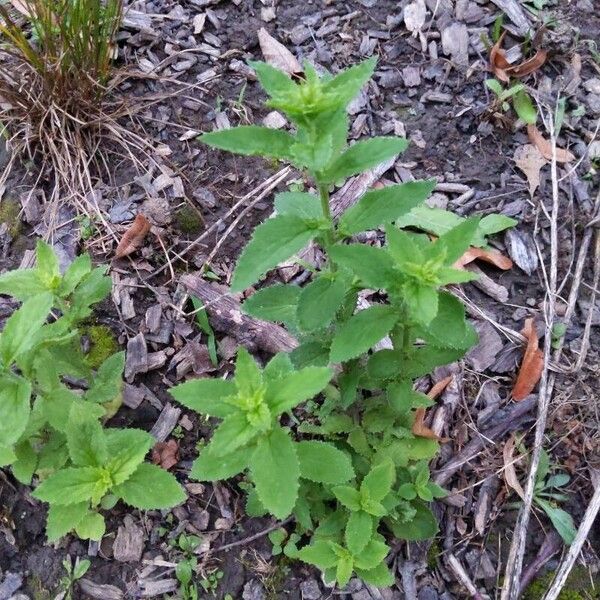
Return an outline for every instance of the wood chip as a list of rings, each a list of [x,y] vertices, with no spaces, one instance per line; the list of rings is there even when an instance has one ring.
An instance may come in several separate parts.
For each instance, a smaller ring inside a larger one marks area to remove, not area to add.
[[[144,534],[143,529],[136,525],[131,515],[126,515],[123,520],[123,525],[119,527],[113,546],[113,555],[115,560],[121,562],[138,562],[141,560],[144,544]]]
[[[127,344],[125,369],[124,372],[125,378],[127,382],[131,383],[136,375],[140,373],[144,373],[148,371],[148,353],[145,339],[143,334],[140,333],[129,340]]]
[[[174,406],[169,403],[166,403],[158,419],[149,433],[159,442],[164,442],[176,426],[181,414],[181,409]]]
[[[81,578],[77,583],[81,591],[85,596],[93,598],[97,600],[122,600],[124,597],[124,593],[118,588],[116,586],[104,584],[98,584],[86,578]]]
[[[519,268],[529,275],[533,275],[537,271],[538,265],[538,254],[534,240],[531,234],[515,227],[505,232],[504,241],[509,254]]]
[[[258,32],[258,39],[262,53],[266,62],[275,67],[282,70],[291,75],[302,72],[302,67],[294,55],[282,44],[270,35],[265,28],[261,28]]]

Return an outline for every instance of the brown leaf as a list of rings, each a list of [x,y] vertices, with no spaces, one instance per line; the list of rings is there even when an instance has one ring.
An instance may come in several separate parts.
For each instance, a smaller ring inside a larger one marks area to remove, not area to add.
[[[516,460],[513,460],[513,455],[515,447],[515,438],[513,433],[504,446],[503,450],[504,472],[504,477],[507,484],[516,491],[519,496],[524,500],[525,494],[516,474],[515,463],[522,459],[521,457]]]
[[[167,470],[169,470],[179,462],[179,447],[178,443],[175,439],[171,439],[166,442],[160,442],[156,443],[152,450],[152,462],[157,465],[158,465]]]
[[[539,49],[534,56],[516,65],[512,66],[506,70],[507,74],[517,77],[523,77],[536,71],[544,64],[547,58],[547,50]]]
[[[532,198],[540,182],[540,171],[542,167],[548,163],[537,147],[531,144],[525,144],[516,148],[513,158],[517,167],[526,175],[529,186],[529,193]]]
[[[421,407],[416,409],[414,422],[412,428],[412,433],[417,436],[438,441],[442,443],[448,441],[446,438],[441,438],[432,430],[424,424],[425,414],[425,408]],[[435,384],[427,394],[428,398],[435,399],[443,392],[453,379],[453,375],[449,375]]]
[[[258,32],[258,38],[261,50],[266,62],[272,66],[282,70],[291,75],[303,72],[302,67],[294,55],[282,44],[270,35],[265,28],[261,28]]]
[[[512,268],[513,264],[512,260],[497,250],[491,249],[488,250],[471,246],[454,265],[454,267],[460,269],[477,259],[479,259],[489,263],[503,270],[508,270]]]
[[[510,79],[506,71],[511,65],[506,58],[505,52],[502,48],[502,45],[506,32],[503,32],[496,43],[491,49],[490,54],[490,61],[491,69],[497,79],[503,82],[508,83]]]
[[[117,247],[115,254],[116,258],[121,258],[129,255],[141,246],[145,237],[151,228],[151,224],[147,218],[139,212],[136,216],[134,221],[127,231],[123,235]]]
[[[532,391],[541,377],[544,365],[544,354],[539,348],[539,341],[535,327],[532,318],[528,318],[521,333],[527,338],[527,344],[522,362],[512,393],[513,398],[518,401],[522,400],[528,396]]]
[[[527,128],[528,136],[530,140],[538,149],[544,158],[551,162],[552,159],[552,143],[544,138],[535,125],[528,125]],[[567,150],[556,147],[556,161],[562,163],[566,163],[575,160],[575,156]]]

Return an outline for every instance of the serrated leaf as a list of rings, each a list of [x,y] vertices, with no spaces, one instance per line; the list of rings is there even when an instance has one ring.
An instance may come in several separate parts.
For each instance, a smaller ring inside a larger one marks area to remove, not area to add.
[[[361,554],[372,537],[373,531],[373,517],[364,511],[360,510],[351,513],[348,519],[345,531],[345,540],[346,546],[351,553],[356,556]]]
[[[398,274],[394,270],[394,262],[390,256],[385,250],[361,244],[353,244],[349,245],[336,245],[330,248],[330,258],[337,264],[347,269],[361,280],[364,285],[374,289],[382,289],[393,285],[398,278]]]
[[[84,277],[90,273],[92,269],[92,263],[89,254],[82,254],[74,259],[65,271],[58,289],[58,292],[61,297],[65,297],[71,294]]]
[[[387,137],[375,137],[355,143],[339,156],[325,171],[318,174],[318,180],[323,183],[333,183],[344,180],[353,175],[366,171],[403,152],[408,146],[407,140],[401,138]]]
[[[319,198],[313,194],[302,192],[284,192],[276,194],[274,205],[278,214],[283,215],[292,215],[306,219],[319,219],[323,217],[322,207]]]
[[[257,291],[244,302],[243,309],[245,313],[256,318],[271,321],[286,323],[294,323],[296,319],[296,313],[298,301],[301,290],[297,285],[276,284]]]
[[[36,498],[57,505],[70,505],[88,501],[92,498],[102,496],[108,488],[108,484],[103,479],[103,470],[93,467],[82,467],[78,468],[70,467],[56,472],[40,484],[32,494]]]
[[[15,462],[10,466],[13,474],[17,480],[25,485],[30,485],[33,475],[36,470],[38,462],[38,456],[32,447],[29,439],[25,439],[15,446],[14,451],[16,458]]]
[[[470,241],[477,231],[479,224],[479,218],[472,217],[465,220],[451,230],[439,237],[437,241],[432,245],[430,254],[435,256],[440,255],[444,257],[444,264],[449,265],[454,264],[470,246]]]
[[[386,461],[372,468],[364,478],[361,484],[361,493],[366,492],[371,501],[381,502],[390,491],[395,479],[395,469],[392,461]]]
[[[30,298],[23,303],[21,307],[12,314],[6,322],[0,337],[0,358],[5,366],[10,366],[17,357],[32,348],[37,339],[36,334],[47,318],[53,304],[53,298],[51,294],[45,293]]]
[[[46,525],[46,534],[49,543],[57,540],[67,534],[75,528],[87,514],[89,509],[89,503],[85,502],[68,505],[51,505],[48,511]]]
[[[126,503],[134,507],[146,510],[171,508],[180,504],[186,500],[186,493],[173,475],[157,465],[142,463],[128,479],[113,489],[113,493],[118,496]]]
[[[296,444],[296,449],[299,461],[301,477],[315,482],[331,484],[340,484],[354,478],[354,470],[349,456],[331,444],[324,442],[314,440],[310,441],[301,441]]]
[[[261,61],[249,61],[249,66],[254,69],[262,87],[270,96],[275,97],[281,95],[296,94],[298,86],[292,81],[288,74],[281,70],[276,68],[265,62]]]
[[[41,280],[45,282],[48,288],[51,289],[53,285],[58,283],[60,275],[59,270],[59,263],[58,258],[51,245],[39,239],[36,245],[36,266]]]
[[[7,446],[14,444],[18,440],[25,430],[29,419],[30,411],[31,384],[27,381],[19,377],[17,378],[0,377],[0,445]]]
[[[119,484],[128,479],[143,461],[145,456],[154,443],[154,438],[147,432],[137,429],[126,429],[122,430],[110,429],[105,431],[109,459],[106,465],[106,467],[111,474],[112,479],[115,484]]]
[[[228,380],[209,378],[203,379],[196,379],[185,382],[170,389],[169,392],[177,402],[198,413],[221,418],[224,418],[238,411],[235,407],[227,403],[227,398],[236,394],[236,386],[232,380]]]
[[[297,556],[300,560],[323,569],[333,567],[337,562],[337,557],[332,548],[329,542],[322,540],[314,540],[310,545],[302,548],[298,551]]]
[[[228,479],[243,471],[248,467],[249,461],[249,457],[247,452],[237,451],[225,456],[218,456],[212,453],[209,446],[201,451],[199,456],[194,462],[190,473],[190,477],[202,481],[216,481]]]
[[[86,399],[91,402],[98,403],[104,403],[112,401],[120,394],[122,386],[122,375],[125,363],[125,352],[119,352],[110,356],[101,364],[92,380],[90,389],[86,393]]]
[[[364,231],[374,229],[385,224],[393,222],[423,202],[432,192],[436,184],[436,180],[425,180],[387,186],[381,189],[370,191],[363,195],[359,202],[347,210],[340,219],[338,225],[341,231],[351,235]]]
[[[324,342],[315,340],[302,343],[290,353],[291,360],[296,368],[303,368],[309,366],[326,366],[329,362],[329,357],[330,347],[327,341]]]
[[[74,465],[80,466],[99,467],[105,464],[108,458],[108,450],[106,441],[102,427],[98,421],[88,418],[75,418],[72,416],[66,428],[67,442],[70,457]]]
[[[415,510],[415,514],[411,520],[402,522],[390,520],[385,521],[390,527],[395,537],[402,540],[417,541],[425,540],[434,537],[438,530],[438,525],[434,515],[428,507],[422,502],[418,501],[414,501],[410,504]]]
[[[260,439],[250,459],[250,468],[253,481],[261,504],[275,516],[280,519],[286,518],[292,511],[295,505],[298,494],[300,470],[295,446],[290,437],[281,427],[275,427],[269,434]]]
[[[298,322],[303,330],[308,332],[323,328],[329,325],[334,318],[344,299],[347,287],[343,277],[333,277],[326,275],[322,275],[316,278],[302,289],[297,301],[297,312]]]
[[[84,516],[74,528],[78,536],[82,539],[89,539],[93,541],[100,541],[104,535],[106,529],[104,517],[98,513],[89,511]]]
[[[394,577],[384,561],[372,569],[366,570],[355,567],[356,575],[365,582],[376,587],[383,588],[388,588],[394,584]]]
[[[350,511],[356,511],[360,510],[361,502],[360,493],[354,488],[350,486],[345,485],[332,488],[332,491],[339,502]]]
[[[435,288],[427,284],[411,279],[402,286],[403,298],[409,309],[411,318],[425,325],[430,323],[437,315],[439,302],[439,294]]]
[[[338,561],[336,569],[336,580],[339,587],[342,588],[346,586],[349,582],[351,578],[354,568],[354,564],[351,556],[345,555],[338,558]]]
[[[268,362],[263,371],[263,379],[266,381],[279,379],[284,377],[293,372],[294,368],[289,353],[279,352]]]
[[[230,454],[245,445],[258,435],[259,430],[252,426],[249,422],[245,413],[239,411],[224,418],[221,423],[214,432],[208,447],[215,456],[223,457]]]
[[[243,126],[206,133],[199,137],[199,141],[212,147],[244,155],[254,155],[279,159],[292,160],[290,149],[295,142],[295,137],[284,131],[251,125],[252,126]]]
[[[12,296],[16,299],[22,301],[37,295],[47,292],[47,287],[40,278],[36,269],[14,269],[0,275],[0,293]]]
[[[323,390],[329,382],[333,374],[331,369],[324,367],[314,367],[310,366],[288,374],[281,379],[273,380],[267,383],[266,399],[274,415],[279,415],[285,412],[289,411],[301,402],[312,398]]]
[[[238,348],[236,359],[236,373],[234,378],[234,382],[239,394],[246,396],[251,396],[261,390],[262,386],[262,373],[256,361],[244,346]]]
[[[324,85],[324,92],[333,95],[345,104],[351,101],[372,76],[377,62],[375,58],[373,57],[349,68],[342,71]]]
[[[369,570],[375,568],[383,562],[389,551],[389,547],[382,540],[376,538],[382,536],[376,536],[370,540],[359,555],[355,557],[355,566],[364,570]]]
[[[399,317],[397,310],[393,306],[375,305],[357,313],[339,327],[332,341],[330,356],[331,363],[339,363],[356,357],[367,351],[389,333],[396,323]]]
[[[293,215],[282,215],[267,220],[256,228],[252,238],[241,254],[233,275],[231,288],[234,292],[243,290],[253,284],[264,274],[302,249],[317,233],[318,224]]]

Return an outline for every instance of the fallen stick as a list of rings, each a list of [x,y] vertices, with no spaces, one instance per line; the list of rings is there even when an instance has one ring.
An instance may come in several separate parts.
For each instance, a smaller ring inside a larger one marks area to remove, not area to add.
[[[210,319],[212,327],[233,337],[250,351],[262,350],[272,354],[280,352],[289,352],[298,346],[298,341],[281,326],[247,316],[242,311],[241,304],[231,296],[226,288],[216,286],[206,281],[199,275],[184,275],[181,280],[183,284],[191,294],[201,300]]]
[[[484,448],[487,443],[493,442],[518,428],[530,419],[529,412],[535,407],[537,400],[536,396],[531,396],[516,404],[513,405],[509,408],[498,412],[502,413],[495,420],[500,420],[500,422],[482,432],[468,443],[459,453],[452,458],[439,469],[433,473],[433,480],[440,485],[444,484],[467,462],[472,459]]]
[[[449,566],[455,574],[460,582],[467,590],[473,600],[483,600],[482,596],[476,588],[460,562],[454,554],[450,553],[447,557],[447,562]]]

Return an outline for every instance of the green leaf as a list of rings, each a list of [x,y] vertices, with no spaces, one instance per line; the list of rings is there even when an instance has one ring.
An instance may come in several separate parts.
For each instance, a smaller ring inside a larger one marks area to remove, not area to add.
[[[449,231],[454,227],[465,220],[451,212],[441,209],[423,205],[414,208],[407,214],[396,220],[395,227],[414,227],[433,234],[438,237]]]
[[[388,495],[395,480],[395,468],[392,462],[388,460],[372,468],[364,478],[361,484],[361,493],[367,492],[369,499],[376,502],[380,502]]]
[[[98,421],[88,418],[88,419],[72,417],[66,429],[67,437],[67,443],[70,457],[73,463],[78,466],[100,467],[105,464],[108,458],[108,450],[106,441],[102,427]]]
[[[561,537],[566,545],[571,545],[573,542],[577,533],[577,530],[574,524],[573,519],[570,514],[563,510],[536,496],[535,501],[544,511],[551,521],[554,527]]]
[[[335,484],[345,483],[347,481],[354,478],[354,471],[351,460],[348,455],[329,443],[313,440],[311,441],[302,441],[295,444],[300,466],[300,476],[305,479],[320,483]]]
[[[90,388],[86,393],[86,399],[91,402],[98,403],[104,403],[112,401],[120,394],[122,386],[122,375],[125,363],[125,352],[119,352],[110,356],[101,364],[92,380],[92,384]]]
[[[256,228],[252,238],[243,251],[238,261],[232,280],[231,290],[235,292],[242,291],[254,283],[268,271],[298,252],[316,235],[318,224],[292,215],[281,215],[267,220]]]
[[[262,389],[262,373],[256,361],[244,346],[238,348],[236,360],[236,372],[234,382],[238,391],[242,395],[249,396],[253,395]]]
[[[42,482],[32,494],[36,498],[56,505],[72,505],[87,501],[93,498],[102,496],[108,490],[108,484],[104,479],[104,474],[101,469],[93,467],[84,467],[76,468],[70,467],[58,471]]]
[[[355,143],[344,152],[328,167],[327,171],[319,173],[317,177],[320,183],[334,183],[345,179],[351,176],[368,170],[403,152],[408,146],[407,140],[401,138],[387,137],[374,137],[369,139]]]
[[[360,510],[352,512],[349,517],[345,531],[345,538],[346,546],[354,556],[359,555],[372,538],[373,530],[373,517],[364,511]]]
[[[375,538],[371,539],[360,554],[361,555],[355,557],[355,561],[356,567],[365,570],[373,569],[383,562],[389,551],[389,547],[382,540],[376,538],[382,536],[376,536]]]
[[[333,373],[331,369],[324,367],[311,367],[313,366],[289,373],[282,378],[268,382],[266,396],[267,401],[273,413],[278,415],[289,411],[301,402],[312,398],[323,390],[327,385],[331,379]]]
[[[329,357],[330,347],[326,340],[322,341],[313,340],[302,343],[290,353],[291,360],[296,368],[302,368],[308,366],[325,366],[329,364]]]
[[[205,378],[191,380],[178,385],[169,390],[170,394],[181,404],[198,413],[217,417],[224,418],[237,411],[235,407],[226,402],[227,398],[236,394],[236,386],[232,380],[225,380],[213,378]]]
[[[84,278],[74,291],[72,295],[72,301],[73,313],[70,314],[71,318],[81,318],[89,314],[88,307],[104,299],[110,293],[112,286],[112,282],[111,278],[105,275],[107,267],[103,266],[94,269]]]
[[[537,120],[537,111],[530,97],[524,89],[522,89],[513,96],[513,106],[519,118],[527,124],[535,124]]]
[[[0,358],[6,366],[10,366],[17,357],[32,348],[36,341],[36,334],[47,318],[53,304],[53,298],[51,294],[45,293],[30,298],[24,302],[20,308],[8,319],[0,336]]]
[[[87,514],[89,509],[86,501],[81,503],[69,505],[51,505],[48,511],[46,525],[46,534],[49,542],[53,542],[67,534],[75,528]]]
[[[334,277],[322,274],[302,289],[297,301],[297,310],[298,322],[304,331],[313,331],[328,326],[334,318],[343,301],[346,294],[346,283],[342,277]]]
[[[100,541],[105,533],[106,529],[104,517],[98,513],[90,511],[83,517],[75,527],[77,535],[82,539],[89,539],[95,541]]]
[[[351,556],[345,555],[338,558],[338,561],[336,571],[336,580],[340,588],[345,587],[349,582],[351,578],[354,568],[354,563]]]
[[[137,429],[125,429],[121,430],[113,429],[105,430],[109,460],[106,467],[111,474],[112,479],[115,484],[119,484],[128,479],[131,475],[143,461],[145,456],[155,442],[154,438],[147,432]]]
[[[40,278],[46,285],[48,289],[51,289],[59,283],[60,274],[58,258],[52,246],[40,239],[36,243],[36,265]]]
[[[498,96],[501,96],[503,92],[504,91],[501,83],[495,79],[486,79],[484,84]]]
[[[145,510],[171,508],[182,503],[186,500],[185,491],[172,474],[156,465],[146,463],[142,463],[128,479],[113,490],[124,502],[134,507]]]
[[[247,452],[243,451],[237,451],[224,456],[218,456],[213,453],[209,446],[202,450],[198,458],[194,462],[190,474],[191,478],[202,481],[216,481],[228,479],[245,470],[248,466],[250,460]]]
[[[19,377],[0,377],[0,445],[5,446],[9,446],[13,444],[18,440],[25,430],[29,419],[30,411],[31,384],[27,381]]]
[[[282,378],[293,372],[294,368],[289,353],[279,352],[268,362],[263,371],[263,377],[265,381],[274,380]]]
[[[423,202],[432,192],[436,184],[436,180],[423,180],[388,186],[378,190],[372,190],[363,195],[359,202],[347,210],[340,219],[338,225],[341,231],[350,235],[376,228],[387,223],[391,223]]]
[[[244,312],[249,315],[259,319],[287,323],[294,323],[296,319],[296,312],[298,300],[301,290],[298,286],[281,284],[276,284],[257,291],[244,302],[243,307]]]
[[[417,235],[403,231],[392,225],[387,225],[385,228],[388,251],[398,266],[403,269],[411,265],[415,264],[424,263],[423,253],[417,240],[419,239]]]
[[[339,502],[350,511],[356,511],[360,510],[361,502],[360,493],[355,488],[345,485],[333,487],[332,491]]]
[[[248,65],[254,69],[261,85],[266,92],[271,96],[278,96],[284,94],[296,94],[298,86],[293,82],[287,73],[272,66],[267,63],[260,61],[249,61]]]
[[[403,522],[391,520],[385,520],[390,527],[395,537],[399,539],[413,541],[419,541],[428,539],[434,537],[438,530],[438,525],[434,515],[428,507],[422,502],[418,501],[414,501],[410,504],[416,511],[414,516],[409,522]]]
[[[415,280],[408,280],[402,287],[405,302],[408,306],[411,317],[423,324],[427,325],[434,319],[438,312],[439,294],[434,287],[419,282]]]
[[[300,471],[295,446],[290,437],[281,427],[275,427],[268,436],[261,437],[251,457],[250,466],[251,473],[260,502],[277,518],[284,519],[291,513],[295,505],[298,493]]]
[[[492,235],[499,232],[515,226],[519,222],[515,219],[501,214],[490,214],[482,218],[479,223],[479,228],[484,236]]]
[[[453,228],[447,233],[439,237],[437,241],[432,246],[432,255],[443,255],[445,264],[450,265],[454,264],[464,253],[469,248],[471,239],[472,239],[479,225],[479,218],[472,217],[465,220],[460,224]]]
[[[22,301],[37,295],[47,292],[47,287],[40,278],[37,269],[17,269],[5,272],[0,276],[0,294],[6,294]]]
[[[319,198],[313,194],[302,192],[283,192],[276,195],[274,205],[278,214],[283,215],[293,215],[305,219],[321,219],[323,214]]]
[[[66,297],[72,293],[77,286],[92,270],[92,263],[89,254],[82,254],[74,259],[67,268],[63,276],[59,287],[58,292],[61,297]]]
[[[237,412],[224,418],[224,419],[214,432],[208,447],[215,456],[223,457],[230,454],[246,444],[259,434],[259,430],[252,426],[249,422],[245,413],[241,412]]]
[[[209,356],[213,366],[218,367],[219,363],[217,352],[216,340],[214,331],[209,321],[207,313],[202,302],[198,298],[191,296],[190,298],[195,311],[195,319],[199,327],[207,336],[207,344]]]
[[[369,59],[342,71],[324,85],[324,92],[333,95],[346,105],[353,99],[372,76],[377,62],[374,57]]]
[[[396,308],[386,305],[376,305],[358,312],[340,326],[333,339],[330,356],[331,362],[338,363],[357,357],[367,351],[389,333],[397,321],[399,316]]]
[[[388,253],[383,249],[361,244],[352,244],[350,245],[336,245],[330,248],[329,255],[335,263],[347,269],[360,279],[363,284],[374,289],[383,289],[392,285],[398,276],[394,269],[394,262]]]
[[[0,445],[0,467],[4,467],[9,465],[14,462],[17,458],[14,451],[12,447]]]
[[[395,581],[394,577],[385,563],[386,562],[382,562],[372,569],[366,570],[355,567],[355,571],[358,577],[364,581],[364,582],[379,588],[387,588],[393,585]]]
[[[29,486],[38,464],[38,456],[31,444],[29,439],[25,439],[18,444],[17,444],[14,450],[16,456],[16,460],[11,466],[12,473],[19,482]]]
[[[316,566],[321,569],[324,569],[332,567],[337,563],[337,557],[332,548],[329,542],[322,540],[315,540],[308,546],[306,546],[299,550],[296,557],[309,564]]]
[[[295,142],[295,138],[290,134],[280,130],[257,126],[242,126],[206,133],[199,137],[199,141],[212,147],[244,155],[255,155],[279,159],[291,160],[291,147]]]

